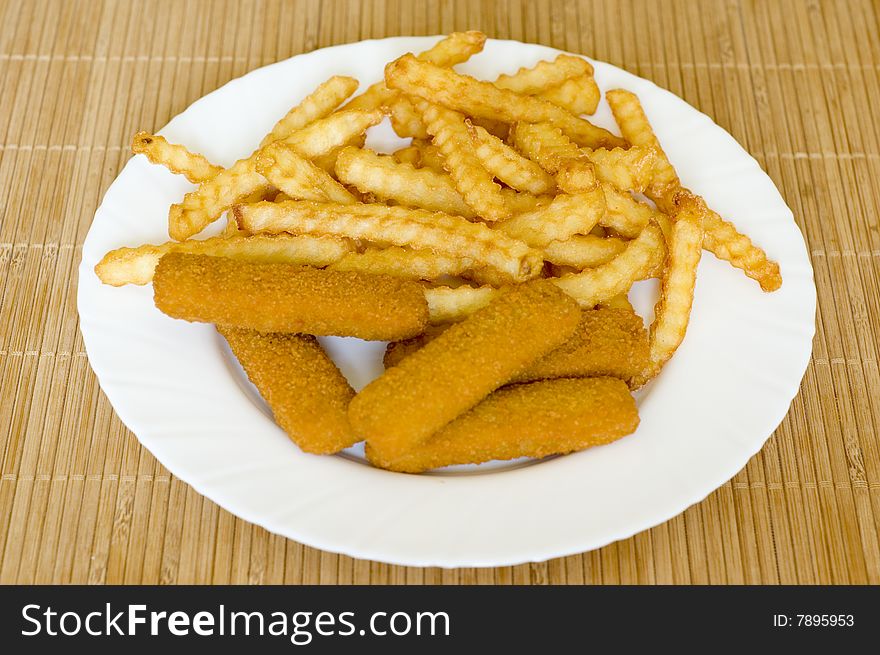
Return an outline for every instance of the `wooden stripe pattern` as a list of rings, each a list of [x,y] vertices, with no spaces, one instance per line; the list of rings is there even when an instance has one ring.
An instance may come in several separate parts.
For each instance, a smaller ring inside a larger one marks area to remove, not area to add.
[[[736,0],[429,0],[416,2],[340,0],[155,0],[1,0],[0,5],[0,336],[0,583],[555,583],[880,583],[880,141],[880,129],[871,110],[880,104],[880,17],[872,1]],[[790,412],[763,450],[732,481],[666,524],[599,550],[543,563],[493,569],[444,570],[397,567],[320,552],[274,535],[224,512],[167,472],[121,423],[100,391],[84,353],[74,302],[81,245],[102,194],[129,157],[128,142],[137,129],[156,130],[203,94],[259,66],[323,46],[394,35],[431,34],[467,29],[587,54],[658,82],[714,118],[752,153],[782,191],[804,233],[816,272],[820,311],[813,359]]]

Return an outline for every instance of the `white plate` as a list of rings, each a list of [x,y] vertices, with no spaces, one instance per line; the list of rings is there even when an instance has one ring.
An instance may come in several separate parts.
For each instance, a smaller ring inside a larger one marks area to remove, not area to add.
[[[701,261],[691,324],[685,342],[660,377],[639,395],[641,425],[636,433],[608,446],[535,463],[523,462],[416,476],[384,472],[366,465],[357,454],[322,458],[302,453],[278,428],[211,326],[172,320],[154,308],[151,287],[112,288],[100,284],[92,269],[103,253],[118,246],[167,241],[167,209],[193,186],[141,157],[132,158],[106,193],[84,245],[78,293],[81,327],[91,364],[119,417],[172,473],[232,513],[277,533],[325,550],[391,563],[422,566],[496,566],[543,560],[596,548],[661,523],[705,497],[741,469],[784,418],[810,357],[816,302],[812,271],[801,233],[771,180],[731,136],[677,96],[611,65],[593,61],[600,89],[625,88],[637,93],[684,184],[704,195],[715,210],[731,219],[780,263],[784,280],[781,291],[765,295],[754,282],[708,254]],[[224,166],[249,153],[279,116],[332,74],[352,75],[366,85],[380,78],[385,63],[406,52],[426,50],[438,37],[384,39],[323,49],[253,71],[200,99],[168,124],[161,133]],[[486,79],[559,54],[543,46],[491,40],[483,52],[459,68]],[[357,388],[381,371],[382,344],[330,338],[330,351]],[[393,147],[396,138],[386,127],[369,136],[373,147]],[[639,307],[649,310],[654,299],[645,285],[633,291]],[[614,129],[604,100],[594,120]]]

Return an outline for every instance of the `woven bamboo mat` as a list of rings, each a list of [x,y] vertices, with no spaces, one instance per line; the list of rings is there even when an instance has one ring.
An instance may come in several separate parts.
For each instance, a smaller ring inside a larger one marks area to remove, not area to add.
[[[877,368],[880,345],[880,47],[877,5],[867,0],[850,2],[634,0],[629,2],[377,1],[28,1],[0,3],[0,500],[0,582],[184,583],[880,583],[880,373]],[[393,35],[430,34],[467,29],[588,54],[658,82],[713,117],[754,155],[782,191],[806,237],[816,272],[820,309],[812,362],[789,414],[765,448],[737,476],[708,499],[667,523],[600,550],[536,565],[452,571],[395,567],[324,553],[268,533],[219,509],[166,471],[121,423],[100,391],[85,356],[75,308],[76,270],[84,238],[101,195],[129,157],[127,144],[135,129],[157,129],[200,96],[259,66],[322,46]]]

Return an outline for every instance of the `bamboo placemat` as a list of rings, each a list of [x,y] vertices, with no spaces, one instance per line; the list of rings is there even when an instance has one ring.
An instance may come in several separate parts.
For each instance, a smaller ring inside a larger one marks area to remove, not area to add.
[[[868,0],[850,2],[634,0],[629,2],[379,1],[44,1],[0,3],[0,532],[0,582],[186,583],[880,583],[880,371],[880,211],[880,47],[877,6]],[[84,352],[75,306],[76,272],[83,241],[99,199],[129,157],[128,140],[136,129],[158,129],[197,98],[256,67],[323,46],[385,36],[432,34],[466,29],[585,53],[657,82],[713,117],[754,155],[780,188],[806,237],[816,273],[820,307],[813,359],[791,411],[764,449],[731,481],[698,505],[659,527],[593,552],[539,564],[493,569],[442,570],[395,567],[324,553],[268,533],[221,510],[167,472],[119,421],[97,384]]]

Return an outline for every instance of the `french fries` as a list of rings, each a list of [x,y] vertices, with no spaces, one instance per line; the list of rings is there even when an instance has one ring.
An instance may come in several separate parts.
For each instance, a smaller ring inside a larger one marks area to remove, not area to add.
[[[360,192],[373,194],[381,200],[392,200],[402,205],[453,214],[471,219],[477,215],[456,189],[448,174],[435,172],[432,168],[415,168],[411,163],[397,162],[394,158],[358,148],[345,148],[336,160],[336,174],[343,183],[355,186]]]
[[[296,236],[281,234],[272,236],[232,234],[201,240],[190,240],[182,242],[169,242],[159,245],[146,244],[135,248],[121,248],[108,252],[95,267],[95,272],[103,283],[114,286],[120,286],[128,284],[142,285],[151,283],[156,266],[163,255],[173,252],[180,253],[209,255],[255,262],[296,264],[322,267],[338,261],[354,249],[352,242],[347,239],[330,237]]]
[[[588,193],[556,196],[552,202],[543,207],[527,213],[522,213],[506,221],[496,224],[496,228],[508,235],[536,248],[542,248],[554,241],[563,241],[577,234],[588,234],[597,223],[605,212],[605,196],[601,188]]]
[[[222,172],[223,168],[213,164],[202,155],[191,152],[182,145],[169,143],[164,137],[141,131],[135,134],[132,140],[131,149],[134,154],[143,154],[153,163],[160,164],[168,168],[171,172],[184,175],[189,181],[197,184],[208,180]]]
[[[261,141],[260,148],[282,139],[314,122],[328,115],[356,90],[359,84],[357,80],[349,77],[339,76],[333,76],[326,82],[322,84],[312,93],[280,119],[269,133]]]
[[[655,318],[650,331],[650,367],[643,375],[647,378],[653,377],[671,357],[683,340],[687,329],[703,242],[703,224],[707,209],[702,199],[685,192],[679,192],[674,201],[678,209],[672,227],[668,247],[668,260],[662,277],[660,298],[655,308]]]
[[[778,264],[769,259],[764,251],[752,243],[748,237],[740,233],[733,224],[723,219],[710,209],[704,217],[704,247],[721,259],[742,270],[748,276],[756,280],[764,291],[773,291],[779,288],[782,282]],[[662,209],[669,209],[669,200],[681,186],[678,177],[660,146],[637,97],[630,92],[618,89],[606,93],[609,104],[623,134],[634,145],[652,147],[658,157],[654,167],[654,179],[647,193]]]
[[[483,118],[500,119],[506,122],[549,122],[557,126],[578,144],[592,148],[625,146],[623,140],[554,104],[532,96],[524,96],[508,90],[499,88],[490,82],[486,82],[420,61],[411,55],[406,55],[386,66],[385,79],[387,86],[466,114]]]
[[[619,256],[605,264],[593,269],[587,269],[579,273],[569,274],[552,280],[561,288],[585,307],[593,307],[603,301],[628,291],[635,282],[652,274],[662,262],[665,257],[664,235],[657,222],[651,222],[637,238],[628,243],[625,249]]]
[[[430,250],[416,250],[398,247],[370,248],[361,253],[353,252],[346,254],[329,267],[335,270],[350,271],[358,271],[366,273],[390,275],[415,280],[434,280],[446,276],[461,276],[473,267],[473,262],[467,259],[452,257],[436,253]]]
[[[472,223],[460,217],[440,213],[380,205],[356,205],[349,207],[305,201],[288,201],[280,203],[263,202],[235,207],[234,214],[240,229],[250,232],[310,234],[317,236],[344,236],[418,249],[430,249],[439,253],[472,259],[477,265],[490,266],[509,276],[511,281],[522,282],[538,275],[541,270],[541,252],[479,223]]]
[[[427,131],[432,137],[432,141],[443,156],[444,168],[449,172],[457,190],[476,214],[489,221],[503,220],[509,215],[504,199],[500,192],[500,186],[494,182],[492,176],[473,151],[470,141],[469,126],[464,117],[457,112],[420,100],[416,106],[423,115]]]
[[[538,195],[550,193],[555,190],[555,180],[535,163],[519,154],[500,139],[479,126],[469,124],[468,128],[471,136],[475,154],[489,173],[513,189]]]
[[[257,156],[255,160],[257,170],[265,179],[292,199],[297,199],[334,202],[345,205],[353,204],[358,201],[347,189],[329,174],[304,157],[300,156],[292,145],[281,142],[275,142],[264,148]]]
[[[303,451],[328,455],[365,439],[368,461],[391,470],[418,472],[448,465],[565,453],[608,442],[634,431],[639,417],[630,392],[656,377],[686,337],[702,248],[743,270],[769,292],[781,284],[778,264],[681,184],[634,93],[610,90],[607,98],[623,139],[581,117],[595,112],[601,95],[588,60],[566,54],[487,82],[451,70],[483,49],[486,37],[477,31],[450,34],[421,55],[407,54],[386,65],[383,80],[356,97],[357,80],[334,75],[284,115],[253,152],[226,169],[155,134],[137,132],[131,150],[199,185],[168,210],[169,243],[112,249],[94,268],[101,282],[115,286],[153,283],[155,306],[170,317],[215,324],[288,435]],[[392,341],[385,354],[386,372],[357,395],[318,343],[316,335]],[[661,290],[649,331],[628,300],[633,283],[659,277]],[[387,118],[398,136],[411,140],[389,155],[365,148],[368,129]],[[220,236],[199,240],[191,238],[226,212],[227,226]]]

